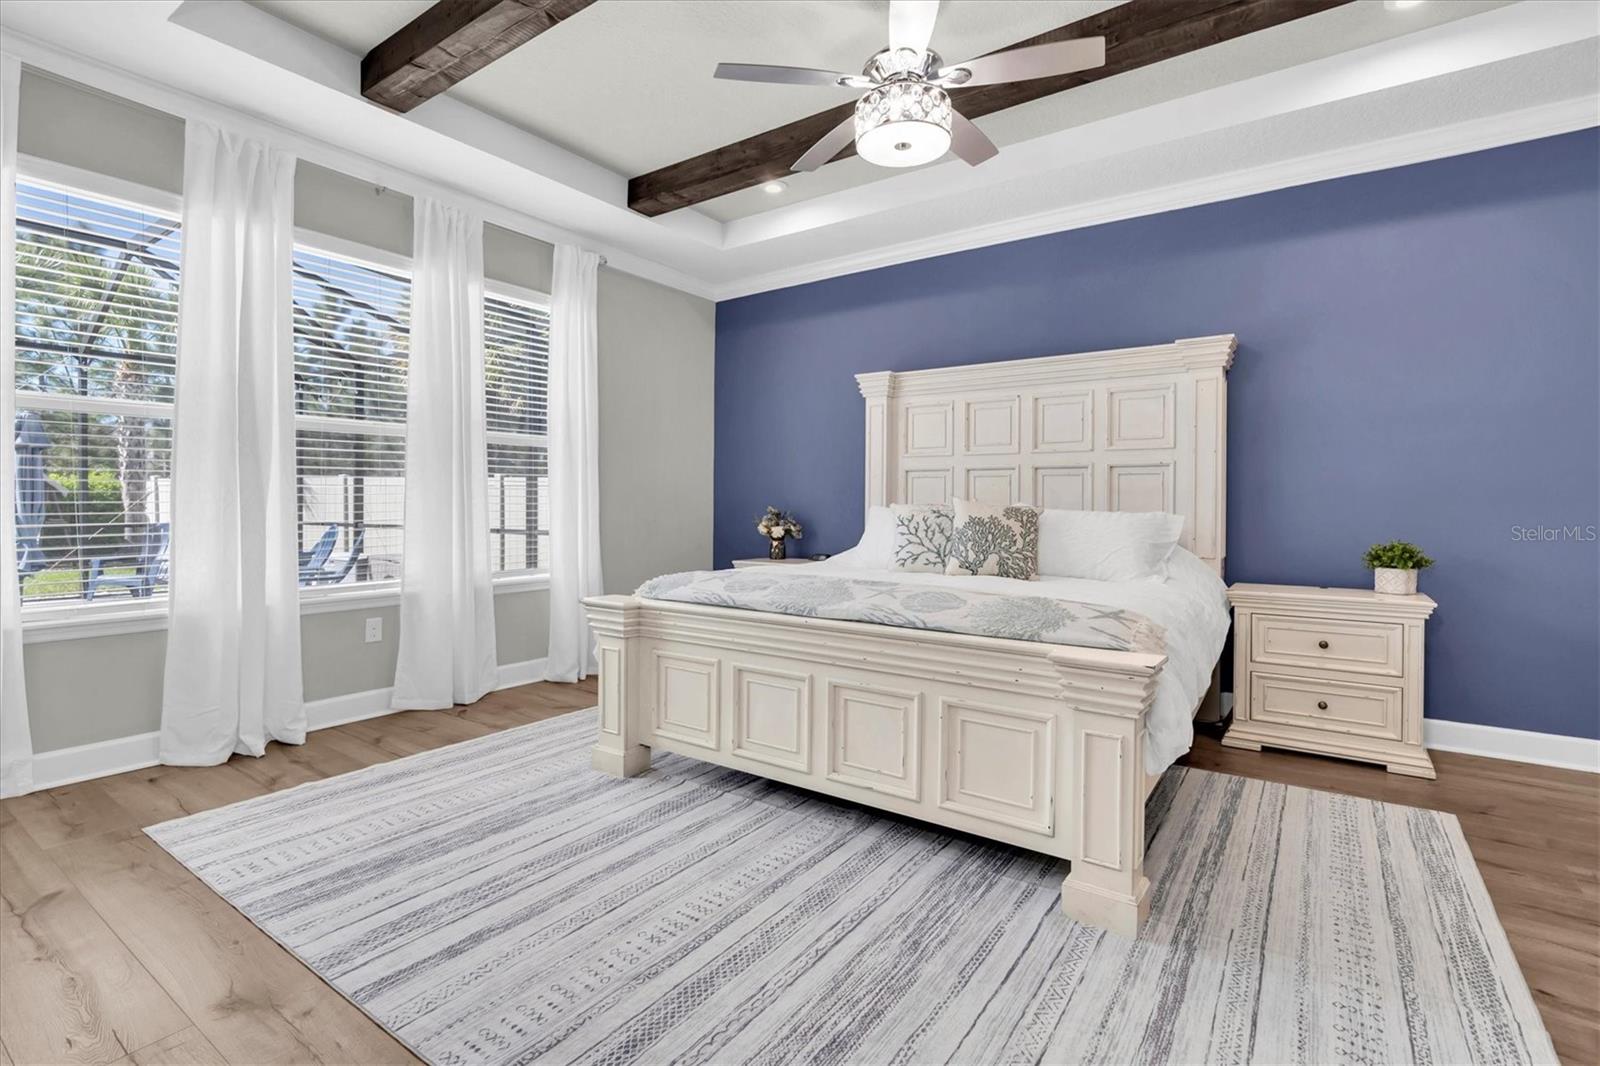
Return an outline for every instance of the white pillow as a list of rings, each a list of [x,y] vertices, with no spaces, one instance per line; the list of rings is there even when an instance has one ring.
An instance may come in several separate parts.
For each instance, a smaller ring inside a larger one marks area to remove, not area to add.
[[[1039,523],[1038,571],[1040,575],[1110,581],[1124,581],[1151,578],[1165,580],[1167,560],[1183,533],[1183,516],[1157,512],[1088,511],[1047,509],[1041,512]]]
[[[871,506],[868,512],[862,537],[854,547],[831,557],[829,561],[841,569],[885,570],[893,568],[895,529],[895,517],[888,506]]]

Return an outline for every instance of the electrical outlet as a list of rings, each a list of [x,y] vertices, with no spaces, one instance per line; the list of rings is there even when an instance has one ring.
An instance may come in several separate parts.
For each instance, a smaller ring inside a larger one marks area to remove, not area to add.
[[[382,631],[382,617],[370,617],[365,620],[365,642],[370,643],[381,642],[383,638]]]

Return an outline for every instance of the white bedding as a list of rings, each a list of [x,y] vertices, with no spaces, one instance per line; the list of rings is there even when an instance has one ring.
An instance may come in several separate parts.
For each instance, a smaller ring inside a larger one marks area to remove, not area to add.
[[[952,576],[861,566],[868,558],[854,549],[819,563],[797,568],[772,567],[770,573],[792,576],[833,572],[879,581],[938,586],[955,586],[989,592],[1044,596],[1119,607],[1141,614],[1165,628],[1167,663],[1159,677],[1154,701],[1148,716],[1147,773],[1159,773],[1191,748],[1193,734],[1192,712],[1209,685],[1213,667],[1221,653],[1231,622],[1224,583],[1203,561],[1180,547],[1169,558],[1166,581],[1150,579],[1114,582],[1044,576],[1034,582],[995,577]]]

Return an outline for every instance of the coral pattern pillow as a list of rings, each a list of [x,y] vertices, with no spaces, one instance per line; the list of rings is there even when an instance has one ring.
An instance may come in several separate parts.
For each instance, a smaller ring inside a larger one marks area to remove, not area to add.
[[[906,571],[944,572],[954,520],[951,510],[943,506],[895,505],[891,508],[895,519],[894,542],[894,569]]]
[[[996,576],[1025,580],[1033,580],[1038,574],[1039,509],[1025,506],[994,507],[975,501],[956,499],[954,529],[951,536],[945,572],[950,575]]]

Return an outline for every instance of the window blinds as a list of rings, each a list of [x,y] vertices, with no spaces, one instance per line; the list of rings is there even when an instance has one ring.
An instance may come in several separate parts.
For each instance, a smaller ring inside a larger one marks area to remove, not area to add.
[[[297,524],[299,529],[301,584],[308,587],[399,579],[403,546],[406,391],[410,279],[351,260],[302,247],[294,255],[294,326],[297,450]]]
[[[488,498],[492,564],[497,573],[531,572],[547,570],[548,540],[547,400],[548,396],[549,312],[543,306],[497,294],[487,295],[484,310],[486,419],[488,448]]]
[[[164,595],[171,494],[171,432],[180,246],[180,221],[161,212],[42,183],[17,182],[16,341],[16,394],[18,556],[23,600],[32,604]]]
[[[17,311],[17,509],[23,599],[32,604],[158,596],[165,593],[170,536],[172,403],[174,395],[180,240],[180,220],[158,210],[39,182],[18,184]],[[398,579],[403,548],[406,398],[410,281],[396,271],[301,246],[293,259],[298,528],[302,587]],[[544,571],[548,560],[547,400],[549,316],[547,307],[527,299],[492,292],[484,306],[488,503],[495,572],[500,574]]]

